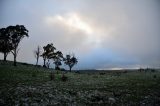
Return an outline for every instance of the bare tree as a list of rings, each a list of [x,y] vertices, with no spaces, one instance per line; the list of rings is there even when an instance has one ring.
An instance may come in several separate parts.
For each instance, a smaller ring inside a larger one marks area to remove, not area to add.
[[[34,50],[34,55],[36,59],[36,65],[38,65],[39,58],[41,54],[41,47],[39,46],[38,45],[35,51]]]

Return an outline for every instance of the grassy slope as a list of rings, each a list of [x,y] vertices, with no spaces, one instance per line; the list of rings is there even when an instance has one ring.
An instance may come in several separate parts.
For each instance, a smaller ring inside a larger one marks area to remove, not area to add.
[[[34,105],[114,105],[118,106],[125,105],[148,105],[146,106],[160,105],[160,72],[153,72],[155,73],[147,72],[131,72],[118,74],[116,73],[105,73],[103,76],[98,73],[80,74],[74,73],[68,73],[64,74],[68,77],[68,81],[64,82],[61,81],[61,72],[55,74],[55,81],[50,81],[49,75],[51,70],[45,69],[41,67],[37,67],[30,65],[24,65],[20,64],[16,67],[12,66],[10,62],[5,65],[2,61],[0,64],[0,84],[1,82],[0,91],[0,105],[27,105],[25,104]]]

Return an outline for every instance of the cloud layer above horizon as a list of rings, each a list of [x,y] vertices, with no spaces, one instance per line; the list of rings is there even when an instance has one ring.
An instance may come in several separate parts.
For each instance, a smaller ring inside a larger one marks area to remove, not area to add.
[[[128,68],[151,67],[160,68],[160,62],[160,20],[159,22],[160,16],[159,12],[160,10],[160,0],[100,0],[47,0],[43,1],[35,0],[0,0],[0,28],[9,26],[10,25],[23,24],[29,31],[30,37],[23,40],[20,45],[20,51],[18,57],[18,61],[33,63],[35,63],[35,59],[33,53],[34,49],[39,45],[42,47],[49,43],[53,43],[57,49],[62,51],[65,54],[70,53],[74,53],[78,58],[79,62],[75,68],[78,69],[105,69]],[[8,58],[9,60],[13,60],[11,53]],[[1,59],[4,55],[0,55]]]

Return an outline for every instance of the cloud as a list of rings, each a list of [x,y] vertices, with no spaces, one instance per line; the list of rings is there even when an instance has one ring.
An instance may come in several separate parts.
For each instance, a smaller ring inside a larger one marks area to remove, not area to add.
[[[46,22],[49,24],[56,24],[54,23],[58,24],[63,25],[72,31],[76,30],[80,30],[87,34],[92,34],[93,33],[92,28],[86,23],[88,22],[84,22],[76,13],[71,13],[73,14],[69,13],[67,17],[65,16],[66,17],[59,15],[57,15],[53,17],[46,17]]]
[[[20,46],[21,48],[18,58],[19,61],[29,62],[34,63],[33,51],[37,45],[43,46],[49,43],[54,43],[55,47],[60,50],[66,54],[72,52],[79,58],[79,63],[77,64],[77,68],[95,68],[99,69],[104,68],[121,68],[148,67],[159,67],[160,59],[160,50],[159,46],[160,32],[160,25],[159,21],[160,17],[159,13],[160,7],[160,2],[157,0],[153,1],[147,0],[120,0],[122,1],[104,0],[101,1],[97,0],[68,0],[67,2],[64,0],[59,1],[53,0],[54,1],[46,0],[40,2],[36,0],[34,1],[30,0],[24,1],[16,0],[13,2],[7,0],[0,3],[0,4],[3,11],[0,11],[1,16],[0,25],[1,27],[5,27],[9,25],[24,24],[29,31],[30,38],[24,39]],[[11,55],[8,59],[12,59]]]
[[[157,30],[160,26],[158,19],[160,16],[158,12],[159,8],[160,2],[154,1],[145,1],[141,0],[143,1],[113,1],[102,1],[104,2],[93,1],[91,6],[91,1],[88,1],[88,5],[80,11],[84,14],[90,16],[94,21],[98,22],[100,26],[104,26],[104,28],[108,26],[113,26],[114,30],[109,36],[105,36],[104,35],[102,44],[104,48],[104,49],[109,48],[113,51],[123,55],[128,55],[140,61],[136,63],[145,66],[153,66],[154,63],[158,68],[159,66],[157,61],[160,61],[160,52],[158,39],[160,38],[159,33],[160,35],[160,30]],[[107,27],[106,29],[103,30],[107,30]],[[115,62],[116,64],[116,59]]]

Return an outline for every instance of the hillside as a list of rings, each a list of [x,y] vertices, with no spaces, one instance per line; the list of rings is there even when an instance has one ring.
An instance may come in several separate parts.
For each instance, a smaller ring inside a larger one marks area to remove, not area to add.
[[[160,106],[160,72],[156,71],[157,72],[124,72],[126,73],[118,72],[108,72],[110,73],[105,72],[83,73],[66,73],[58,71],[55,71],[51,69],[47,69],[42,67],[36,67],[33,65],[18,63],[18,67],[14,67],[12,62],[3,63],[1,60],[0,65],[0,106],[14,105],[21,106],[34,106],[57,105],[69,105],[69,106],[73,105],[77,106],[78,105],[96,105],[94,106],[100,105],[105,106],[103,105],[120,106],[138,106],[136,105],[145,106]],[[50,80],[51,71],[54,72],[54,80]],[[67,81],[62,81],[62,77],[63,73],[67,77]]]

